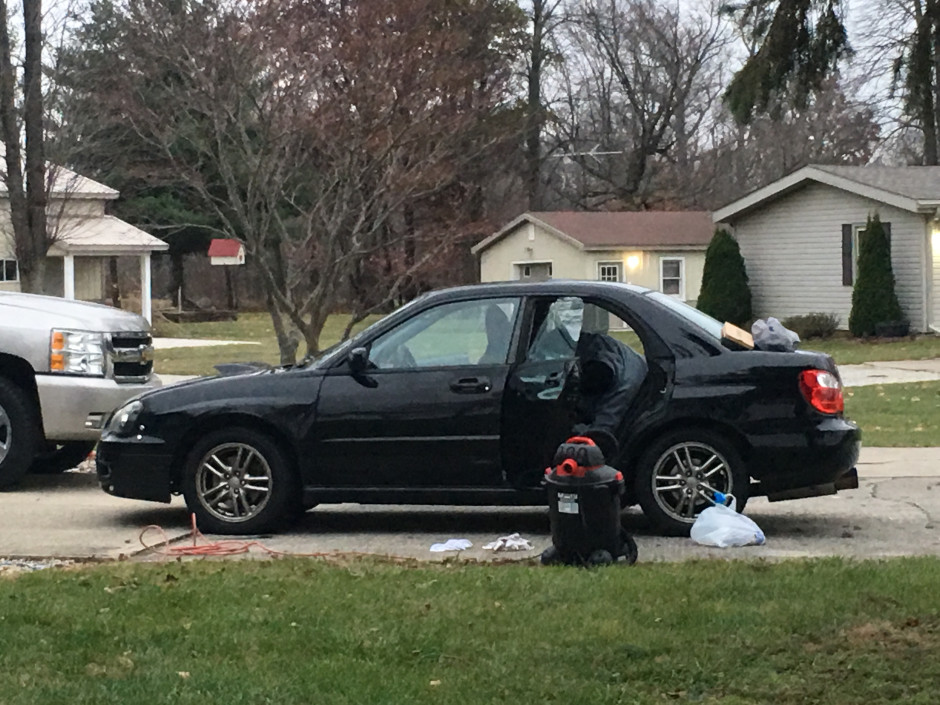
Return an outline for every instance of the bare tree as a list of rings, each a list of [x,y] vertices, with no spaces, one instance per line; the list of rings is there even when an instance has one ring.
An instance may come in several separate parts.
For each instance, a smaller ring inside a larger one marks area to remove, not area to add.
[[[560,129],[565,139],[565,152],[580,171],[569,175],[568,192],[577,205],[584,208],[640,208],[659,196],[650,185],[656,162],[666,162],[669,155],[682,162],[689,159],[691,142],[705,120],[718,93],[715,82],[716,60],[730,39],[724,23],[712,12],[681,12],[678,5],[672,7],[650,0],[587,0],[576,15],[571,41],[576,54],[569,54],[567,81],[568,101]]]
[[[370,301],[371,307],[395,298],[413,273],[433,259],[451,240],[481,228],[461,203],[472,190],[464,180],[475,164],[486,163],[507,137],[490,123],[505,101],[512,60],[497,39],[519,16],[510,3],[440,2],[433,0],[397,0],[385,3],[243,2],[197,4],[181,12],[158,0],[128,0],[120,50],[125,66],[122,75],[106,77],[110,87],[103,110],[119,109],[141,139],[159,149],[212,213],[222,235],[241,240],[261,275],[284,362],[293,362],[296,347],[288,328],[299,329],[309,352],[317,352],[323,323],[367,270],[386,259],[395,262],[394,275]],[[151,76],[145,96],[134,75]]]
[[[44,284],[45,257],[51,243],[46,228],[46,186],[43,117],[42,60],[43,43],[41,25],[42,10],[40,0],[23,0],[24,56],[21,84],[18,78],[17,64],[9,25],[10,9],[4,0],[0,0],[0,131],[5,153],[5,167],[4,180],[11,210],[11,223],[22,288],[30,292],[42,292]],[[19,104],[18,96],[22,96],[22,113]],[[20,148],[25,136],[25,149]],[[25,187],[23,160],[25,155]]]
[[[844,81],[835,76],[825,80],[801,108],[782,97],[770,100],[768,113],[756,116],[747,125],[740,125],[726,111],[709,136],[710,144],[690,176],[697,185],[696,207],[716,208],[808,164],[864,165],[871,159],[880,141],[880,128],[874,110],[860,94],[860,80]]]
[[[549,109],[544,98],[547,66],[554,60],[560,59],[555,33],[568,21],[568,14],[561,0],[531,0],[527,10],[530,27],[526,50],[525,81],[526,92],[525,159],[525,178],[529,209],[537,210],[543,207],[542,181],[544,155],[543,134]]]

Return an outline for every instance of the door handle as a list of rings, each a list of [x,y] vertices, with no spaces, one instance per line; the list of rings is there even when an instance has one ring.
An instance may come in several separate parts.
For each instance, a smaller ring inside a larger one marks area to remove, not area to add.
[[[484,377],[469,377],[467,378],[460,378],[452,382],[450,385],[451,390],[457,393],[470,394],[489,392],[492,387],[489,379]]]

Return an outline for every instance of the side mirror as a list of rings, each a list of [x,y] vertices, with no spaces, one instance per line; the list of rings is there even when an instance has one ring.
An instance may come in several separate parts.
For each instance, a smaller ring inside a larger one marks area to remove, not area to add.
[[[348,359],[348,365],[353,374],[362,374],[367,370],[369,353],[366,347],[356,347],[350,351]]]

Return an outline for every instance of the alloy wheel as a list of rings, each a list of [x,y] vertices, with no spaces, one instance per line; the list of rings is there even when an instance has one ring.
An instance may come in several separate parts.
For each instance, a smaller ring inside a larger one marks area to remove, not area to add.
[[[714,492],[731,493],[733,489],[732,469],[727,459],[710,445],[695,441],[687,441],[675,445],[666,450],[655,464],[652,476],[652,491],[656,502],[662,510],[672,518],[681,522],[692,523],[699,512],[712,504]]]
[[[0,407],[0,464],[4,461],[9,451],[12,439],[12,425],[9,417],[3,407]]]
[[[219,445],[209,450],[197,466],[195,477],[195,486],[198,500],[209,513],[226,523],[237,523],[247,521],[262,511],[270,499],[273,483],[273,476],[271,468],[265,457],[249,444],[232,442]]]

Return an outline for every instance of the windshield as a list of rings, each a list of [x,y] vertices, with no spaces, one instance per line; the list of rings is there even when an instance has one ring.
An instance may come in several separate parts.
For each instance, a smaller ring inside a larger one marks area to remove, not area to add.
[[[650,291],[647,296],[668,308],[683,318],[703,329],[720,341],[722,336],[721,332],[723,324],[717,320],[693,307],[671,296],[655,291]]]

